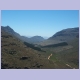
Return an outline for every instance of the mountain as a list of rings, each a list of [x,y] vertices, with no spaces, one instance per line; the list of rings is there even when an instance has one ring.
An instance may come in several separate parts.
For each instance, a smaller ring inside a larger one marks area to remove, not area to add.
[[[8,26],[2,27],[4,26],[1,26],[1,30],[3,30],[11,34],[12,35],[13,35],[20,38],[20,35],[13,30],[13,29]]]
[[[58,32],[51,37],[45,41],[41,42],[43,43],[37,44],[40,45],[44,50],[48,50],[48,52],[52,51],[50,52],[54,54],[51,55],[53,55],[50,59],[56,62],[57,62],[57,60],[61,62],[62,62],[68,66],[72,68],[72,67],[75,68],[79,69],[79,27],[75,27],[77,28],[70,28],[62,30]],[[56,55],[56,59],[55,57]]]
[[[58,32],[48,39],[52,40],[50,39],[54,40],[65,41],[69,41],[73,39],[78,35],[79,35],[79,27],[75,27],[77,28],[70,28],[62,30]]]
[[[1,30],[3,30],[8,33],[16,37],[17,38],[18,38],[23,41],[27,41],[28,39],[26,36],[25,39],[22,35],[21,37],[20,34],[19,34],[13,30],[13,29],[8,26],[3,27],[5,26],[1,26]]]
[[[44,46],[44,47],[32,44],[21,40],[12,34],[8,32],[4,29],[2,29],[4,27],[1,27],[1,65],[1,69],[74,69],[72,68],[78,69],[79,67],[79,34],[77,35],[76,36],[73,40],[71,40],[68,42],[63,42],[57,43],[57,42],[57,40],[53,40],[52,39],[50,40],[53,41],[53,43],[52,42],[49,43],[52,45]],[[11,30],[9,26],[8,31],[12,32],[9,30]],[[21,36],[25,39],[27,37]],[[55,44],[52,44],[54,43],[54,41],[56,42]],[[68,66],[69,64],[71,66]],[[67,63],[68,65],[66,65]]]
[[[36,43],[40,42],[44,40],[44,38],[40,36],[35,36],[30,38],[23,36],[22,36],[16,32],[11,28],[8,26],[3,27],[5,26],[1,26],[1,30],[3,30],[18,38],[23,41],[31,43]]]
[[[41,42],[37,44],[43,46],[49,45],[61,43],[66,42],[72,41],[73,40],[77,37],[79,37],[79,27],[75,27],[77,28],[70,28],[62,30],[54,34],[53,36],[42,42]]]
[[[43,37],[39,36],[34,36],[29,39],[33,42],[31,43],[36,43],[41,42],[45,40]]]
[[[44,69],[55,68],[54,64],[50,61],[48,60],[46,56],[42,55],[42,54],[46,52],[42,52],[40,48],[35,47],[32,45],[28,43],[24,42],[24,43],[19,39],[9,33],[2,29],[1,32],[1,69],[41,69],[39,68]]]

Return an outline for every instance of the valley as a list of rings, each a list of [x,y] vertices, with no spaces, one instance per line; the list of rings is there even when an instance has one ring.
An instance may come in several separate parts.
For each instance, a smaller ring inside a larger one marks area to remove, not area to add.
[[[1,69],[79,69],[79,30],[78,26],[77,28],[72,28],[63,30],[59,32],[58,32],[54,35],[48,39],[45,40],[45,39],[40,36],[35,36],[31,38],[32,39],[22,36],[21,36],[8,26],[6,27],[1,26]]]

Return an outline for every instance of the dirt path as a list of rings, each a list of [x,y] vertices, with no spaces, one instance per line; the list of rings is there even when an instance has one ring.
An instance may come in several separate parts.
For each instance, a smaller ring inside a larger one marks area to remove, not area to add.
[[[73,69],[76,69],[72,67],[68,64],[65,65]]]
[[[72,67],[68,64],[65,65],[73,69],[76,69]],[[52,55],[51,53],[48,57],[48,61]]]
[[[48,55],[48,61],[52,55],[52,53],[49,57]]]

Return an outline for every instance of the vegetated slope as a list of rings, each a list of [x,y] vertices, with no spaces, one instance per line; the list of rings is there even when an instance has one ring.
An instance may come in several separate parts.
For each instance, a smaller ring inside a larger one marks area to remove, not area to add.
[[[58,64],[60,64],[56,62],[59,61],[65,63],[63,64],[68,64],[69,65],[73,68],[79,69],[79,38],[77,37],[72,40],[66,43],[69,45],[60,46],[58,43],[59,46],[55,47],[57,46],[49,46],[43,47],[43,50],[46,50],[47,52],[47,50],[52,53],[52,55],[50,59],[50,60],[54,61]]]
[[[42,46],[43,48],[46,47],[51,48],[49,47],[54,47],[65,46],[69,44],[66,42],[61,42],[63,43],[51,44],[53,45]]]
[[[38,45],[44,46],[54,44],[65,42],[67,42],[73,40],[75,37],[76,39],[76,37],[79,33],[79,27],[75,27],[77,28],[70,28],[59,31],[53,35],[53,36],[42,42],[38,43]]]
[[[42,46],[44,46],[51,45],[61,43],[64,41],[54,40],[50,40],[48,39],[41,42],[35,44],[37,45]]]
[[[24,43],[26,46],[35,50],[44,52],[46,52],[40,49],[42,48],[37,47],[33,44],[32,44],[25,42]]]
[[[3,27],[5,26],[1,26],[1,29],[11,34],[12,35],[13,35],[23,41],[31,43],[35,43],[40,42],[44,40],[44,38],[40,36],[35,36],[30,38],[23,36],[22,36],[16,32],[11,28],[8,26]]]
[[[72,29],[67,29],[66,31],[66,29],[58,33],[57,33],[52,37],[40,44],[39,44],[42,48],[44,50],[48,51],[52,53],[52,55],[50,59],[50,60],[55,61],[55,63],[59,64],[59,60],[62,64],[62,62],[65,64],[67,64],[74,68],[77,68],[78,70],[79,66],[79,28],[70,28]],[[62,44],[65,43],[67,44]]]
[[[53,63],[54,62],[49,61],[47,58],[40,54],[44,53],[39,51],[38,51],[31,48],[25,45],[24,44],[24,43],[15,37],[8,33],[3,30],[1,30],[1,68],[4,69],[11,69],[9,68],[14,69],[25,69],[23,68],[28,69],[38,69],[43,68],[41,69],[45,69],[49,68],[47,69],[51,68],[54,69],[55,67]]]
[[[67,69],[65,68],[69,69],[71,67],[69,67],[64,64],[68,64],[67,63],[76,68],[80,67],[78,66],[79,64],[78,65],[79,59],[79,52],[78,54],[79,48],[79,41],[78,43],[79,39],[79,33],[76,37],[73,42],[71,41],[72,42],[68,42],[67,41],[68,45],[61,46],[59,46],[64,44],[60,44],[62,43],[55,45],[54,47],[52,46],[48,46],[50,47],[46,50],[42,48],[40,49],[39,47],[35,47],[35,46],[26,42],[24,42],[24,43],[14,36],[6,32],[4,32],[6,31],[2,29],[1,32],[1,66],[2,70],[4,68],[8,69],[10,68],[14,69],[13,68],[15,69],[17,68],[21,69],[19,68],[24,69],[24,68],[29,69],[41,69],[39,68],[46,69],[51,69],[49,68],[56,69],[54,68],[59,69]],[[63,51],[58,51],[58,47],[63,48],[62,47],[64,48],[65,46],[68,47],[70,45],[73,47],[66,49],[61,50]],[[52,54],[52,57],[51,55],[50,60],[47,59],[50,54]],[[55,53],[54,48],[59,52]],[[45,54],[45,56],[43,55],[41,54]],[[45,52],[42,51],[47,51]],[[55,47],[56,45],[57,47]],[[51,49],[53,50],[50,50]]]
[[[24,41],[24,43],[17,38],[12,35],[8,33],[3,30],[1,30],[1,69],[67,69],[68,67],[68,69],[70,68],[65,65],[60,64],[58,65],[59,64],[52,62],[54,61],[48,60],[48,56],[45,55],[45,56],[41,54],[46,54],[46,52],[41,51],[43,50],[39,51],[38,52],[38,47],[36,50],[35,47],[30,44],[27,44],[26,42],[26,45]]]
[[[72,66],[76,68],[79,68],[79,38],[75,38],[74,40],[69,42],[68,44],[72,46],[72,48],[65,50],[64,50],[60,52],[58,52],[58,53],[60,60],[64,60],[62,61],[66,62]]]

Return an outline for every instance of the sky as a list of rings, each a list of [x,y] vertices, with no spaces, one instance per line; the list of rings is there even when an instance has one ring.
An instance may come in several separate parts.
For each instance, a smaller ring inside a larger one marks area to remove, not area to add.
[[[3,26],[7,26],[7,25],[9,26],[16,32],[23,36],[31,37],[32,36],[41,36],[45,38],[48,38],[52,36],[57,32],[64,29],[70,28],[79,27],[79,10],[2,10],[1,13],[1,25]]]

